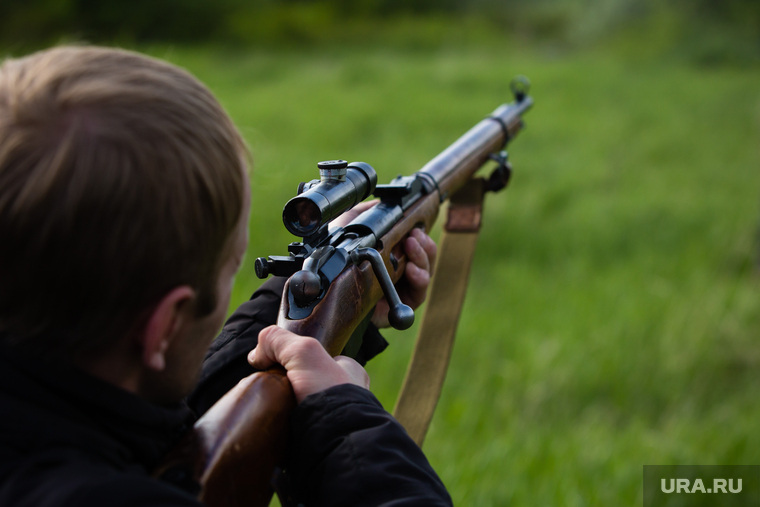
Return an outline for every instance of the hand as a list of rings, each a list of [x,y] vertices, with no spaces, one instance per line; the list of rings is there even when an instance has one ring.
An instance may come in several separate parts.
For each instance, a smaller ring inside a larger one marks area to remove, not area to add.
[[[380,201],[377,199],[373,199],[373,200],[361,202],[349,210],[343,213],[337,217],[330,223],[330,227],[343,227],[347,225],[365,211],[376,205]]]
[[[437,252],[437,247],[434,241],[424,232],[420,229],[414,229],[404,241],[404,250],[408,260],[403,279],[397,283],[396,287],[401,301],[414,309],[418,308],[425,300]],[[360,214],[375,205],[379,201],[374,200],[361,203],[335,219],[331,225],[344,226],[354,219]],[[388,301],[384,298],[377,303],[371,322],[379,328],[389,327],[388,315],[389,307]]]
[[[249,353],[248,360],[251,365],[260,370],[266,369],[276,364],[282,365],[287,371],[287,376],[293,388],[296,398],[299,403],[306,397],[334,386],[348,383],[369,389],[369,377],[365,370],[353,359],[343,356],[331,357],[315,338],[300,336],[276,326],[269,326],[259,333],[258,346]]]
[[[407,260],[404,276],[395,286],[402,302],[414,309],[418,308],[425,300],[437,252],[437,247],[434,241],[424,232],[420,229],[414,228],[404,241],[403,245]],[[379,328],[389,327],[388,317],[389,307],[388,301],[384,298],[377,303],[371,322]]]

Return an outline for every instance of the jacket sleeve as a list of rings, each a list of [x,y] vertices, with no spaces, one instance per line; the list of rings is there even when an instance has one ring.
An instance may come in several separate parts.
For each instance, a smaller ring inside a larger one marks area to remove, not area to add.
[[[356,386],[346,384],[334,387],[306,398],[298,406],[292,421],[290,450],[283,482],[284,488],[289,495],[284,501],[285,505],[301,503],[310,506],[386,506],[451,505],[451,499],[443,484],[419,448],[395,419],[383,409],[380,403],[369,391]]]
[[[219,335],[211,345],[205,357],[199,382],[187,400],[188,405],[199,417],[220,398],[243,378],[257,371],[247,363],[247,355],[257,345],[259,332],[266,327],[277,322],[282,294],[287,277],[273,277],[262,284],[260,288],[229,317]],[[370,324],[364,332],[361,348],[352,356],[362,365],[385,349],[388,344],[375,326]]]

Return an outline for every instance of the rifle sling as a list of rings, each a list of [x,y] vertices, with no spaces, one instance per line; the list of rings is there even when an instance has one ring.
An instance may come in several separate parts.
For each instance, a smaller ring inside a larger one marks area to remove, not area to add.
[[[485,185],[482,177],[471,180],[452,196],[449,204],[447,220],[441,236],[438,259],[431,285],[428,301],[410,363],[393,414],[418,445],[422,445],[441,392],[453,347],[456,330],[463,304],[471,266],[481,222]]]

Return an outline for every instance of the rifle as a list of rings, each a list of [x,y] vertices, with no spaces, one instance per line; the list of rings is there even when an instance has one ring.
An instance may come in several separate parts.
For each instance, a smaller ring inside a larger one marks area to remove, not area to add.
[[[300,184],[297,196],[285,203],[282,221],[289,232],[303,239],[288,246],[289,255],[257,258],[255,265],[257,277],[287,276],[277,325],[297,334],[316,338],[332,356],[357,352],[365,326],[377,302],[384,296],[390,306],[389,323],[396,329],[408,329],[414,322],[414,311],[402,302],[393,286],[404,273],[406,262],[401,242],[415,226],[430,230],[444,201],[451,200],[448,230],[467,232],[479,227],[483,193],[505,188],[512,172],[504,148],[524,126],[521,116],[533,105],[526,78],[517,78],[510,84],[515,100],[496,109],[413,175],[396,177],[389,184],[377,185],[377,173],[368,163],[334,160],[319,163],[320,179]],[[210,506],[267,505],[273,493],[273,474],[281,462],[286,447],[287,419],[296,402],[283,370],[277,368],[247,377],[199,419],[194,429],[166,461],[157,474],[174,480],[193,479],[201,484],[200,499]],[[332,221],[372,194],[380,202],[343,227],[331,227]],[[410,432],[420,444],[438,397],[450,350],[449,343],[432,400],[426,419]],[[435,306],[434,295],[452,291],[447,288],[436,292],[436,282],[451,275],[439,263],[427,307]],[[498,165],[487,180],[473,175],[491,159]],[[460,309],[456,309],[453,323],[447,323],[452,340]],[[458,301],[461,307],[467,271],[466,267]],[[445,264],[445,249],[438,255]]]

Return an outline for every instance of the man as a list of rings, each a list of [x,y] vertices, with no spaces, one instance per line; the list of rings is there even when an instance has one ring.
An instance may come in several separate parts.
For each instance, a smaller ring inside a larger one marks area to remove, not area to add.
[[[420,451],[366,389],[369,380],[359,364],[347,358],[331,358],[312,340],[271,326],[281,284],[270,281],[232,317],[206,358],[200,383],[186,405],[182,400],[195,388],[209,343],[224,319],[233,280],[247,245],[247,222],[250,206],[244,141],[211,93],[191,75],[166,63],[126,51],[86,47],[56,48],[4,63],[0,70],[0,404],[0,506],[199,505],[192,486],[153,479],[150,472],[198,415],[241,378],[255,370],[246,361],[261,369],[277,362],[285,366],[299,405],[294,416],[295,444],[287,465],[294,500],[310,505],[449,504],[448,494]],[[427,236],[416,231],[404,244],[411,263],[407,271],[408,303],[421,303],[436,248]]]

